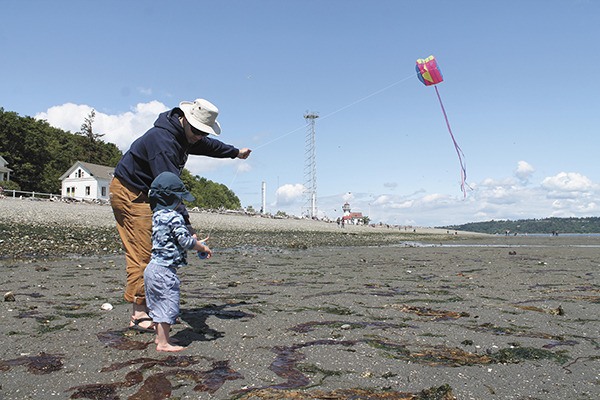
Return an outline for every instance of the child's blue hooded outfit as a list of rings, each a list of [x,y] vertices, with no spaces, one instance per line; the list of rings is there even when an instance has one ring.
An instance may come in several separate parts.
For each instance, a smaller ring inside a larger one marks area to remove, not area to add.
[[[177,267],[187,265],[187,250],[194,248],[197,241],[190,232],[182,215],[176,211],[182,200],[193,201],[194,197],[188,192],[180,178],[172,172],[163,172],[152,182],[149,194],[149,200],[153,213],[152,236],[152,249],[151,260],[144,272],[144,280],[146,300],[150,316],[155,323],[165,323],[174,324],[179,313],[180,281],[177,275]]]

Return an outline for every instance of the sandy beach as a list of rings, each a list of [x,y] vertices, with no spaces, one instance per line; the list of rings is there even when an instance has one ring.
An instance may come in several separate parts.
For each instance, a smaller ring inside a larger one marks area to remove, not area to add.
[[[0,306],[2,342],[0,361],[0,399],[377,399],[600,399],[600,237],[573,236],[489,236],[425,228],[345,227],[315,221],[285,220],[197,212],[190,215],[196,228],[210,235],[215,254],[211,260],[201,260],[190,253],[188,266],[181,269],[182,299],[180,323],[173,327],[173,334],[187,349],[174,354],[156,352],[153,334],[127,330],[130,305],[123,300],[124,260],[109,206],[0,199],[0,260],[2,293],[12,292]]]

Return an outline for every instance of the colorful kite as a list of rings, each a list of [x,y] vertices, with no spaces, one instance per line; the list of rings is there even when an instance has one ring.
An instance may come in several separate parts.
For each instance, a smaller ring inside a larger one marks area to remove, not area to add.
[[[435,85],[443,81],[443,77],[441,71],[438,66],[434,56],[430,56],[425,59],[417,59],[416,64],[416,70],[419,80],[427,86]],[[461,189],[463,193],[466,198],[466,187],[468,186],[466,182],[466,167],[463,160],[464,154],[462,150],[456,141],[452,132],[437,86],[434,86],[447,126],[449,132],[455,147],[459,160],[461,168]]]
[[[427,86],[434,85],[439,83],[443,81],[443,77],[441,71],[438,67],[437,63],[433,55],[425,59],[418,59],[416,62],[416,70],[420,81]]]

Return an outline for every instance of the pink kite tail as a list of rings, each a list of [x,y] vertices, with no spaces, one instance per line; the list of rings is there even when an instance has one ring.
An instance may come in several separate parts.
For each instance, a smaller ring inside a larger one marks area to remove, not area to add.
[[[452,132],[446,112],[440,95],[437,86],[434,86],[440,104],[442,109],[443,113],[447,126],[449,132],[455,147],[459,160],[461,168],[461,189],[463,192],[465,199],[466,197],[466,188],[468,185],[466,182],[466,177],[467,177],[465,164],[463,160],[464,154],[462,150],[456,141]]]

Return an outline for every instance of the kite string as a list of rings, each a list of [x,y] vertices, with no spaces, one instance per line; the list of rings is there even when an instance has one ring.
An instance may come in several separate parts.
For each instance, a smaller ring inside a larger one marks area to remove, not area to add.
[[[322,119],[327,118],[344,110],[355,105],[387,90],[397,85],[415,77],[417,73],[412,73],[412,74],[383,88],[379,89],[364,97],[359,99],[324,116],[320,118]]]
[[[416,73],[414,73],[400,80],[390,84],[387,86],[377,90],[338,109],[327,114],[323,116],[320,116],[320,120],[322,120],[332,116],[344,110],[362,102],[385,91],[406,81],[415,77]],[[296,132],[301,129],[305,129],[306,125],[306,124],[300,126],[261,145],[255,148],[254,150],[260,149]]]
[[[447,127],[456,150],[459,160],[461,168],[461,189],[465,199],[466,197],[466,187],[470,188],[466,182],[467,177],[466,168],[463,158],[465,157],[463,152],[454,137],[441,97],[438,90],[437,86],[434,86],[445,120]]]

